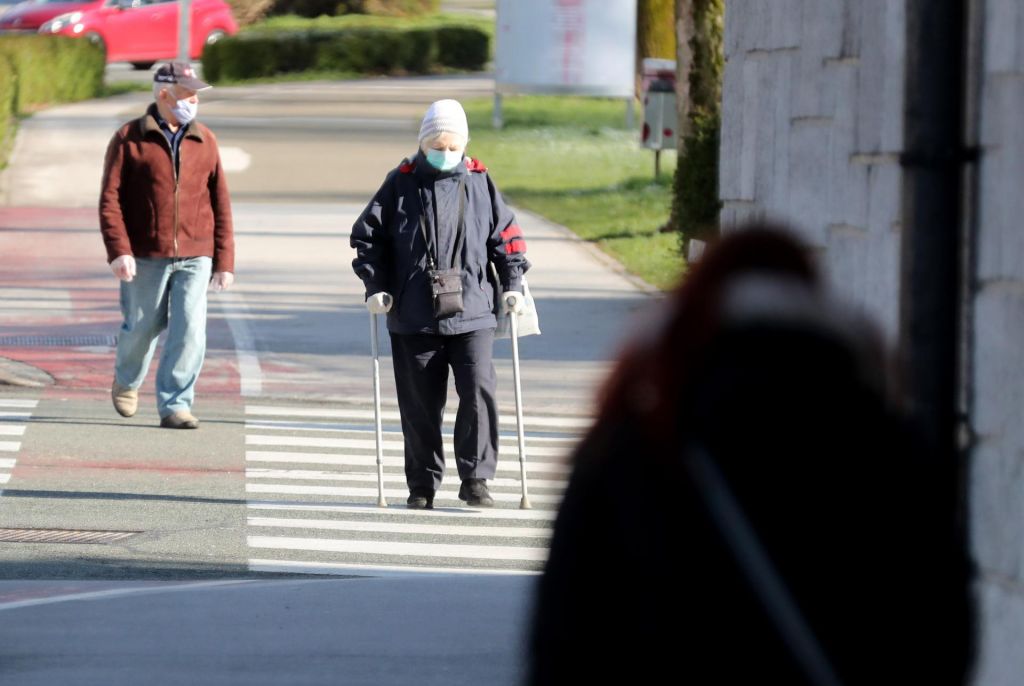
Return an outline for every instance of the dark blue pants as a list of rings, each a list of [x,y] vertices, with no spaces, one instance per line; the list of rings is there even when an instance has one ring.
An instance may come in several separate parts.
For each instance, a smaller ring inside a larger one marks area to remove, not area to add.
[[[453,372],[459,403],[454,432],[455,461],[460,479],[474,478],[493,479],[496,468],[498,441],[498,421],[496,397],[496,376],[492,360],[494,329],[485,329],[459,335],[391,334],[394,367],[405,449],[405,471],[409,488],[439,489],[441,483],[445,462],[441,428],[447,397],[449,366]]]

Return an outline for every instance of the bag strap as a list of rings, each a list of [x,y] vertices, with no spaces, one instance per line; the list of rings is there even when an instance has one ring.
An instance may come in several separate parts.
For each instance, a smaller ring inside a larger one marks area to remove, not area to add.
[[[457,192],[459,199],[458,219],[452,267],[461,269],[462,265],[461,253],[465,238],[466,175],[461,175]],[[426,210],[426,203],[422,195],[422,188],[418,188],[418,195],[421,207],[421,211],[419,224],[425,243],[429,269],[436,270],[439,257],[435,259],[431,251],[431,242],[428,237],[425,220]],[[437,231],[437,224],[440,222],[434,221],[435,234],[434,249],[438,250]]]

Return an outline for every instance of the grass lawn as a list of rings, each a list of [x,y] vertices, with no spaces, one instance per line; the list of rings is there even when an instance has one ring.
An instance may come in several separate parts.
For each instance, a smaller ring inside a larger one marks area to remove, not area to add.
[[[678,235],[657,232],[668,216],[671,199],[671,178],[675,168],[675,153],[663,152],[661,178],[654,180],[653,152],[639,147],[636,130],[625,129],[625,106],[621,100],[547,96],[505,97],[502,111],[506,127],[498,132],[491,128],[492,102],[489,98],[464,101],[470,123],[471,141],[468,153],[484,161],[503,194],[511,203],[540,214],[567,227],[620,261],[631,273],[662,289],[672,286],[686,266],[678,248]]]

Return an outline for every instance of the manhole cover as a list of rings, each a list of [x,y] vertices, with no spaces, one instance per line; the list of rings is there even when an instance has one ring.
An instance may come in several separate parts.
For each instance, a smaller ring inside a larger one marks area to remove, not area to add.
[[[108,335],[81,335],[77,336],[12,336],[0,337],[0,347],[88,347],[101,346],[112,347],[116,345],[116,337]]]
[[[138,531],[99,531],[21,528],[0,528],[0,542],[25,543],[94,544],[106,544],[116,542],[138,534]]]

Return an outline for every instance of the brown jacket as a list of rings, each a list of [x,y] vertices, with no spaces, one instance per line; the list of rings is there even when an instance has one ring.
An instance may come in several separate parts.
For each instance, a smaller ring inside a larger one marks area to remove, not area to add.
[[[155,105],[151,105],[145,116],[124,124],[111,139],[106,153],[99,208],[100,224],[109,262],[126,253],[138,257],[213,257],[213,272],[234,272],[234,241],[229,194],[215,137],[207,127],[195,121],[190,123],[179,149],[179,173],[175,174],[170,145],[154,117]]]

